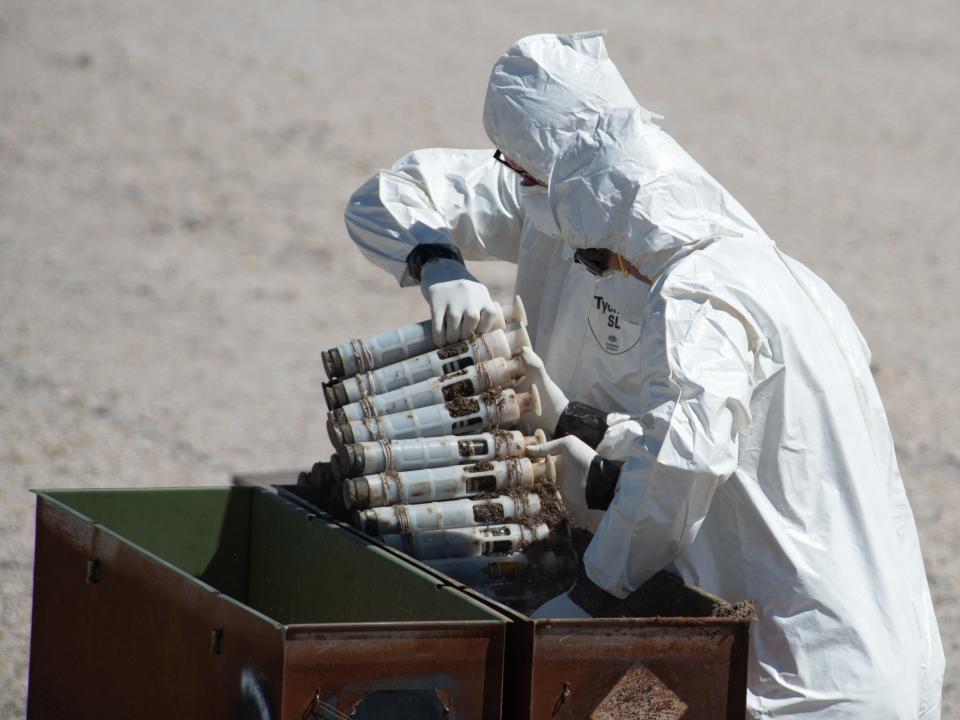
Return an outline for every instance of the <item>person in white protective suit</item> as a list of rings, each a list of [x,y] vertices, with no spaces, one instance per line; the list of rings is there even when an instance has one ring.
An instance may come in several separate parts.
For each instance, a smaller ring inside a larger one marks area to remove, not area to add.
[[[438,330],[451,340],[492,323],[493,304],[458,261],[489,256],[518,261],[518,289],[529,307],[536,352],[526,354],[530,377],[542,386],[547,419],[557,418],[558,436],[574,398],[620,413],[595,426],[592,438],[560,437],[533,451],[561,455],[560,488],[574,517],[597,529],[574,587],[539,610],[542,617],[605,615],[656,572],[670,563],[685,581],[729,599],[754,599],[759,610],[751,631],[748,709],[753,718],[939,718],[943,655],[913,519],[899,476],[890,432],[869,368],[869,351],[843,303],[809,269],[782,254],[748,213],[635,104],[595,33],[524,38],[494,66],[483,118],[489,135],[517,174],[478,151],[434,150],[411,154],[356,192],[346,213],[349,232],[367,256],[408,285],[419,275]],[[616,312],[621,354],[605,352],[587,307],[595,296]]]
[[[613,426],[598,450],[626,461],[619,469],[573,435],[533,448],[534,454],[561,454],[561,491],[575,513],[588,507],[606,510],[584,557],[585,567],[571,591],[540,610],[548,617],[560,609],[579,616],[613,606],[671,561],[685,581],[727,598],[750,598],[758,604],[758,622],[752,628],[748,707],[754,717],[938,718],[944,658],[911,509],[905,496],[884,411],[870,371],[870,351],[842,301],[811,270],[780,252],[752,217],[664,131],[637,112],[611,113],[593,129],[580,132],[555,159],[548,181],[551,203],[564,240],[574,248],[604,251],[635,280],[630,298],[621,299],[620,317],[639,326],[642,379],[638,417]]]
[[[613,108],[639,108],[617,69],[608,58],[601,33],[582,33],[568,36],[542,35],[521,39],[498,64],[488,91],[484,122],[495,144],[528,130],[509,119],[502,105],[518,100],[537,113],[545,144],[537,156],[525,156],[527,178],[493,158],[494,149],[470,150],[428,149],[412,152],[370,178],[351,196],[344,216],[350,236],[368,259],[389,272],[405,287],[418,283],[431,307],[436,337],[451,342],[489,329],[498,311],[487,290],[464,267],[462,260],[504,260],[517,264],[516,292],[525,303],[532,346],[550,369],[553,380],[572,402],[565,417],[546,408],[544,427],[588,428],[582,434],[595,446],[604,433],[606,413],[592,410],[633,412],[639,397],[640,379],[637,327],[623,323],[613,299],[628,286],[628,278],[613,276],[599,282],[581,265],[574,262],[572,250],[560,241],[559,232],[548,206],[544,181],[558,144],[580,127],[591,127]],[[540,87],[510,87],[521,65],[543,78]]]

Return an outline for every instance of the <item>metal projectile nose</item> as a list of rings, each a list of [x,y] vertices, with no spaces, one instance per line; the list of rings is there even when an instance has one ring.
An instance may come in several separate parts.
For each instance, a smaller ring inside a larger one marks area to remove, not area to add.
[[[337,348],[332,348],[321,352],[321,356],[325,371],[329,380],[333,381],[344,376],[345,372],[341,354]]]
[[[353,444],[351,445],[343,445],[338,448],[338,456],[341,473],[342,478],[349,478],[359,476],[364,474],[365,459],[363,446],[359,444]]]

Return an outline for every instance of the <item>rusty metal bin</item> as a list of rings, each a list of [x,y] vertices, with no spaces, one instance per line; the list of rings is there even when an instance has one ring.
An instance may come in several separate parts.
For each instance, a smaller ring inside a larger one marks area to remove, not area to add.
[[[507,720],[614,720],[618,718],[653,718],[657,720],[741,720],[745,715],[750,616],[714,617],[717,605],[725,605],[724,600],[661,575],[637,591],[644,617],[579,620],[534,620],[459,584],[462,591],[513,620],[507,628],[504,680],[503,717]],[[241,478],[241,482],[275,482],[278,493],[318,513],[326,503],[319,488],[292,484],[293,476],[278,473]],[[383,549],[406,558],[399,550]],[[455,580],[437,575],[456,585]]]
[[[653,617],[582,620],[532,620],[515,624],[508,634],[504,718],[613,720],[617,718],[655,718],[659,720],[711,720],[723,718],[740,720],[745,716],[748,621],[728,618]]]
[[[333,521],[256,487],[38,492],[36,549],[28,708],[29,718],[365,718],[425,718],[492,719],[500,717],[506,615]]]

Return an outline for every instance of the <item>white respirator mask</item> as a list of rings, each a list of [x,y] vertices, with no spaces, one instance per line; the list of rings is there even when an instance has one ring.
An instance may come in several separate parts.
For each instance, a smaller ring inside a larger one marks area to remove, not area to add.
[[[535,229],[548,236],[561,237],[561,232],[549,203],[548,189],[537,185],[521,186],[520,192],[522,210]]]
[[[641,321],[647,302],[650,286],[643,281],[630,275],[626,275],[618,269],[607,271],[601,276],[597,278],[597,293],[605,298],[626,322],[637,324]]]

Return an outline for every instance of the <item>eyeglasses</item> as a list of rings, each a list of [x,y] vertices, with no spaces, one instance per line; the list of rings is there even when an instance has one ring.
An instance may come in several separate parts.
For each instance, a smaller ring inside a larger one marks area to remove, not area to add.
[[[581,248],[574,251],[574,261],[582,265],[593,275],[598,277],[604,274],[608,269],[608,250],[593,248]]]
[[[511,161],[497,148],[493,156],[495,160],[521,176],[522,180],[525,185],[535,185],[546,188],[546,184],[540,181],[518,166]]]

